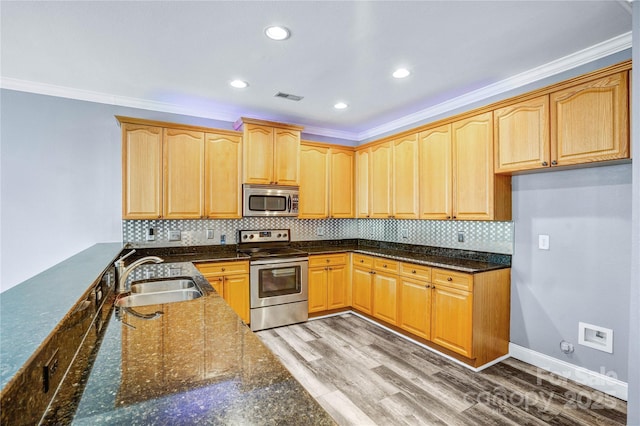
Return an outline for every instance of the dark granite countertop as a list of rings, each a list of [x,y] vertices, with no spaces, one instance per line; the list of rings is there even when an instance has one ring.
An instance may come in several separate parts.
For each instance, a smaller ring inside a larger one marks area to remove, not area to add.
[[[92,367],[87,370],[86,386],[78,402],[55,407],[48,420],[54,423],[61,422],[82,425],[107,424],[245,424],[259,425],[268,424],[327,425],[336,423],[250,330],[189,262],[166,264],[146,264],[137,268],[142,275],[164,274],[167,269],[180,268],[182,274],[195,276],[206,295],[191,301],[134,308],[139,313],[164,312],[159,318],[147,321],[123,311],[119,320],[112,314]]]

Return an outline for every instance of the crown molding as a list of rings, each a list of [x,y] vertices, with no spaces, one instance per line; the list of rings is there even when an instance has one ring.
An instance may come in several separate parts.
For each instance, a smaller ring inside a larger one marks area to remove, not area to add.
[[[429,119],[454,110],[485,100],[489,98],[524,86],[608,56],[630,48],[632,44],[631,31],[551,62],[516,75],[433,106],[373,128],[358,134],[358,141],[370,139]]]
[[[351,132],[313,126],[304,126],[304,133],[359,142],[389,133],[464,107],[500,94],[510,91],[619,52],[631,47],[631,31],[577,52],[514,76],[427,108],[361,132]],[[204,110],[183,105],[122,96],[5,77],[0,77],[0,88],[19,91],[98,103],[191,116],[234,123],[239,115],[238,111],[221,107]]]

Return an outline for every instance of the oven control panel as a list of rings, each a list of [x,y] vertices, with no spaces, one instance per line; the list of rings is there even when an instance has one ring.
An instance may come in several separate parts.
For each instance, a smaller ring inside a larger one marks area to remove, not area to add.
[[[290,229],[280,229],[278,230],[261,230],[239,231],[239,242],[243,243],[252,242],[290,242]]]

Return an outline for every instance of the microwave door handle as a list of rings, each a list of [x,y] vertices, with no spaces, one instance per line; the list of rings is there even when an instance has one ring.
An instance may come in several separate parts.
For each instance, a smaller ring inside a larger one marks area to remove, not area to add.
[[[291,206],[292,202],[290,194],[288,197],[288,212],[291,213]]]

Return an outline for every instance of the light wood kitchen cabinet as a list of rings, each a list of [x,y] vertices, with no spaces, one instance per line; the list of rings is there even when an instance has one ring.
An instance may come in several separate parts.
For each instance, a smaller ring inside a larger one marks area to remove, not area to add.
[[[488,112],[452,123],[453,167],[453,218],[459,220],[511,220],[511,181],[510,176],[494,175],[493,158],[493,112]]]
[[[334,218],[355,218],[354,205],[354,153],[352,150],[342,149],[332,147],[329,154],[330,158],[329,212],[329,217]]]
[[[263,184],[293,185],[298,186],[300,182],[299,172],[300,168],[300,133],[303,127],[243,118],[236,125],[236,130],[243,126],[244,136],[243,173],[244,183]]]
[[[299,207],[298,218],[305,218],[314,219],[321,218],[327,218],[329,214],[328,209],[329,171],[329,149],[325,147],[303,144],[300,148],[300,184]]]
[[[473,357],[472,346],[472,330],[473,320],[472,309],[473,293],[457,289],[442,285],[435,285],[433,292],[432,329],[432,335],[431,340],[435,343],[469,358]]]
[[[123,185],[122,192],[123,197],[122,204],[123,208],[122,215],[124,219],[156,219],[162,217],[162,194],[163,190],[162,173],[162,149],[163,131],[162,127],[124,123],[122,123],[122,169],[123,173],[122,180]]]
[[[629,127],[628,72],[623,71],[564,89],[550,94],[551,122],[551,165],[565,165],[587,163],[606,160],[624,159],[629,158]]]
[[[431,309],[432,299],[431,276],[431,268],[420,265],[405,263],[400,263],[399,282],[399,296],[398,319],[398,326],[403,329],[415,335],[423,338],[427,340],[431,340]]]
[[[418,134],[412,134],[393,141],[393,158],[392,191],[393,202],[392,211],[392,217],[399,219],[417,219],[419,215],[419,151]]]
[[[241,193],[242,142],[241,136],[218,133],[205,133],[205,218],[242,218]]]
[[[373,310],[372,315],[375,317],[394,325],[397,323],[398,300],[398,262],[387,259],[379,258],[374,258],[373,289]]]
[[[494,144],[495,172],[499,173],[539,169],[551,166],[549,111],[549,95],[544,95],[494,110]]]
[[[369,217],[374,218],[388,218],[392,217],[392,194],[393,188],[392,184],[393,158],[393,147],[390,141],[370,148],[371,152],[370,163],[371,167],[370,176],[370,210]]]
[[[356,160],[356,214],[358,218],[370,218],[370,212],[370,162],[371,154],[369,149],[361,150],[355,152]]]
[[[209,282],[216,291],[231,307],[240,317],[245,323],[249,324],[250,320],[249,268],[249,261],[231,261],[229,262],[206,262],[196,264],[196,267]]]
[[[353,254],[352,291],[352,306],[361,312],[372,315],[373,311],[372,312],[373,279],[373,258],[368,256]]]
[[[313,255],[309,257],[309,313],[319,312],[346,307],[350,305],[349,291],[350,289],[347,262],[348,255],[345,252],[340,254],[322,255]]]
[[[420,219],[451,219],[453,215],[453,205],[452,201],[453,191],[453,183],[451,131],[451,125],[448,124],[421,132],[419,136],[419,159]]]
[[[179,129],[164,128],[163,154],[164,162],[163,187],[163,217],[169,219],[198,219],[203,217],[204,205],[204,133]]]

